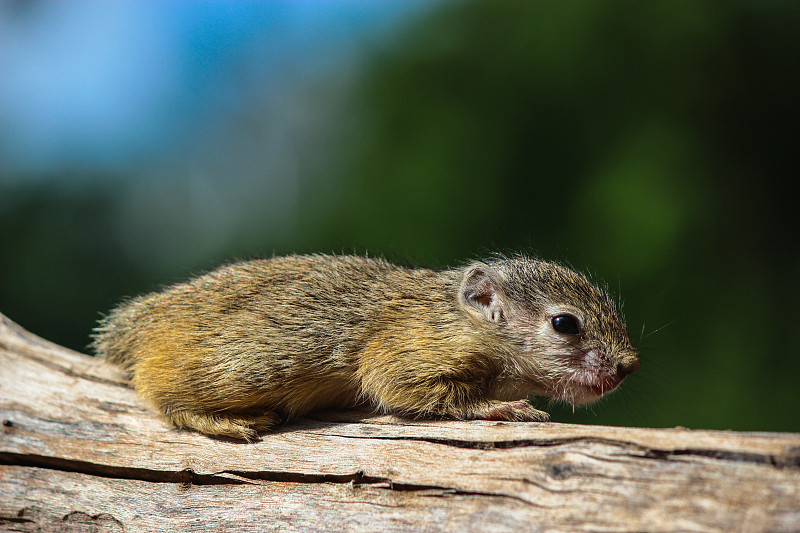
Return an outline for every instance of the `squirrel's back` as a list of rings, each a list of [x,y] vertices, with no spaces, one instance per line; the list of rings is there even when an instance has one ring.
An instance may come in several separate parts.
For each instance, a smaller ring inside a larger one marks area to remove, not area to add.
[[[231,263],[206,274],[160,291],[128,300],[109,313],[95,330],[93,346],[97,354],[113,363],[129,368],[140,358],[143,345],[156,336],[175,337],[167,331],[183,324],[200,337],[195,342],[206,345],[214,338],[239,344],[256,343],[262,352],[268,344],[271,350],[281,349],[273,335],[280,335],[280,344],[293,355],[309,351],[319,352],[320,348],[345,346],[370,329],[369,323],[387,302],[418,299],[422,295],[433,296],[441,291],[442,273],[424,269],[411,269],[394,265],[382,259],[355,256],[294,255],[284,257]],[[437,290],[423,290],[432,283]]]

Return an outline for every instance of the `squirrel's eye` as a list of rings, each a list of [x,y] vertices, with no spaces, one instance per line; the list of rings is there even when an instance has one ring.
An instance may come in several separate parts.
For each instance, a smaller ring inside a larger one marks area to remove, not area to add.
[[[554,330],[560,333],[574,335],[579,334],[579,329],[577,319],[570,315],[559,315],[552,318],[551,322]]]

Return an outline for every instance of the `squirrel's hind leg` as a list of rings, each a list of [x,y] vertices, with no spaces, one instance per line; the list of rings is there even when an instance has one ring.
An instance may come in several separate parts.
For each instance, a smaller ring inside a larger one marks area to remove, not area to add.
[[[247,416],[229,413],[215,413],[181,410],[165,412],[166,419],[178,427],[192,429],[208,435],[225,436],[250,442],[258,439],[258,432],[274,428],[282,421],[282,417],[273,411],[264,411],[258,416]]]

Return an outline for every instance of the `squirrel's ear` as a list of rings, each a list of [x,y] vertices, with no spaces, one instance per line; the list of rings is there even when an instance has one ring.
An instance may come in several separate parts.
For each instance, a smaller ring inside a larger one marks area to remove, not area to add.
[[[504,303],[502,297],[502,293],[494,276],[495,272],[490,272],[490,268],[485,265],[476,265],[467,269],[461,285],[460,298],[467,310],[479,313],[493,323],[500,323],[505,315]]]

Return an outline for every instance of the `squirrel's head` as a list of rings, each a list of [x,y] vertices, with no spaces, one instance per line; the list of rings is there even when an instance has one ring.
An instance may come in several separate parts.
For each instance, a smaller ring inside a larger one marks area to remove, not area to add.
[[[464,270],[458,300],[473,319],[494,330],[505,346],[497,350],[503,359],[503,372],[495,386],[498,396],[512,396],[522,391],[533,394],[542,394],[578,405],[592,402],[616,388],[626,376],[639,368],[639,357],[629,338],[626,326],[612,299],[584,276],[558,264],[517,256],[472,264]]]

